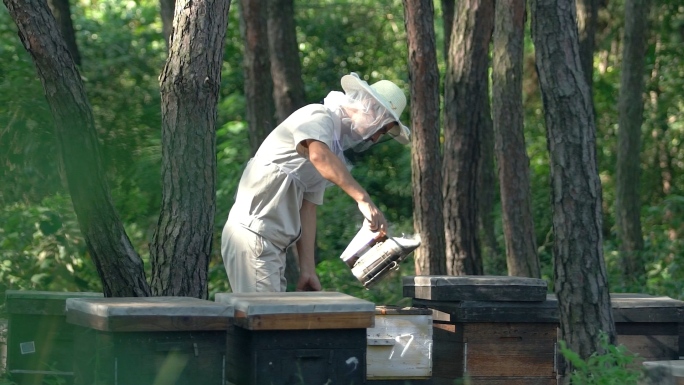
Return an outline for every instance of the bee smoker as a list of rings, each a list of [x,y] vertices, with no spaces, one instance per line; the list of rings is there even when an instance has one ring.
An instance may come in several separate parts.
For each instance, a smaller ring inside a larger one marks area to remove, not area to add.
[[[401,262],[417,248],[420,244],[420,240],[403,237],[390,237],[370,231],[368,227],[364,225],[358,232],[340,257],[351,269],[353,274],[363,285],[367,289],[376,283],[392,271],[398,269]]]

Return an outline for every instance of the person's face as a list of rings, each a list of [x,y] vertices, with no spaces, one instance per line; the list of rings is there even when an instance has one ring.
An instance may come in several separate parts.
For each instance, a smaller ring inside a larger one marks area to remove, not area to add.
[[[390,130],[397,126],[399,124],[396,122],[391,122],[389,123],[379,130],[369,138],[366,140],[369,140],[373,142],[373,143],[377,143],[383,135],[387,134]]]

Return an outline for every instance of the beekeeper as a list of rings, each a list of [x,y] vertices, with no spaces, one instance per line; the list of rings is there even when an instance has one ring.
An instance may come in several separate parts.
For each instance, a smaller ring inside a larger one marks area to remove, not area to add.
[[[363,151],[375,143],[384,135],[389,135],[404,145],[409,143],[410,130],[399,121],[406,104],[406,98],[402,90],[391,81],[382,80],[370,86],[354,73],[342,77],[341,84],[344,93],[335,91],[329,93],[322,104],[310,104],[296,111],[273,130],[264,141],[243,172],[235,199],[222,233],[221,251],[232,292],[281,292],[286,290],[285,268],[287,248],[295,244],[299,261],[300,273],[296,288],[299,291],[321,291],[321,285],[315,271],[314,250],[316,227],[316,208],[323,203],[324,189],[334,183],[354,200],[373,231],[385,233],[387,229],[386,219],[367,193],[351,175],[343,153],[347,149]]]

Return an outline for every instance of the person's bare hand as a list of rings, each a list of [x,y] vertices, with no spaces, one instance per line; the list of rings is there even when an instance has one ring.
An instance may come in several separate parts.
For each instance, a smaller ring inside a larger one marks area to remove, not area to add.
[[[316,274],[301,273],[296,287],[296,291],[321,291],[322,289],[319,279]]]
[[[362,201],[358,202],[359,209],[368,223],[371,231],[378,232],[382,234],[387,234],[387,229],[388,225],[385,218],[383,214],[372,201],[368,200],[369,201]]]

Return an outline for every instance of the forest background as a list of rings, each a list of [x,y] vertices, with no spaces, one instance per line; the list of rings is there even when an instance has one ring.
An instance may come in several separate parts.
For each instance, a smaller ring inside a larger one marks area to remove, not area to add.
[[[645,246],[638,259],[645,265],[645,275],[628,281],[622,278],[614,216],[619,92],[624,1],[610,0],[600,6],[594,61],[593,96],[596,116],[598,165],[603,191],[603,245],[611,292],[638,292],[684,299],[684,268],[681,263],[684,204],[684,152],[679,148],[684,133],[681,121],[682,108],[684,9],[677,1],[653,2],[646,62],[641,156],[641,219]],[[16,35],[16,28],[4,7],[0,9],[0,225],[0,295],[7,289],[102,291],[101,284],[79,230],[58,157],[52,125],[52,117],[30,57]],[[149,245],[161,205],[161,122],[159,76],[167,56],[157,1],[75,1],[71,8],[80,58],[79,68],[93,112],[113,201],[131,240],[149,270]],[[316,0],[296,3],[297,35],[307,102],[318,102],[331,90],[340,90],[339,77],[354,70],[371,82],[383,79],[393,80],[408,91],[407,50],[403,6],[400,0]],[[224,55],[217,124],[217,202],[214,243],[209,269],[209,297],[229,289],[219,250],[220,236],[242,168],[250,156],[249,135],[245,117],[244,75],[242,65],[243,44],[238,27],[238,8],[236,3],[230,10]],[[404,263],[399,271],[371,290],[365,290],[338,258],[362,222],[355,204],[337,188],[330,188],[319,212],[317,247],[319,262],[317,270],[324,288],[343,292],[383,304],[407,304],[401,289],[401,276],[413,274],[413,263]],[[526,145],[529,157],[532,209],[542,276],[553,287],[552,226],[549,162],[541,97],[534,65],[534,46],[526,34],[523,88]],[[393,234],[413,233],[410,149],[390,141],[352,158],[354,174],[387,216]],[[490,211],[495,237],[488,239],[482,230],[484,274],[507,275],[499,204]],[[440,73],[444,74],[443,27],[435,27]],[[439,4],[435,1],[437,25],[442,22]],[[499,189],[495,181],[489,187],[497,198]]]

